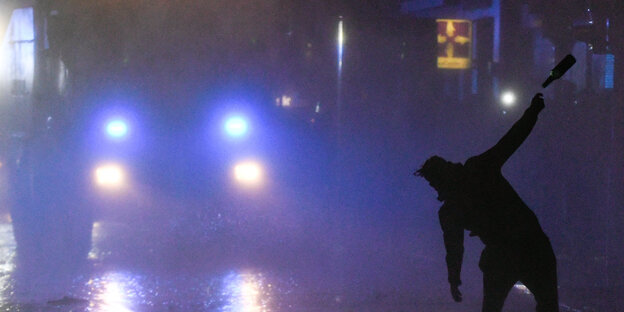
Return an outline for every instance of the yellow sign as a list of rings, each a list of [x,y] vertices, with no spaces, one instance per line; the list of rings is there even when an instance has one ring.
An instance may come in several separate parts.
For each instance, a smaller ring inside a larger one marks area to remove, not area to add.
[[[437,31],[438,53],[437,64],[438,68],[461,69],[471,68],[471,48],[472,38],[471,21],[467,20],[447,19],[437,19]]]

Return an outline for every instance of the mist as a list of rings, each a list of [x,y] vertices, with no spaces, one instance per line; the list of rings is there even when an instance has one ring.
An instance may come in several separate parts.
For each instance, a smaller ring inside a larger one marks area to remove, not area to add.
[[[460,163],[492,147],[523,114],[535,92],[544,92],[546,106],[530,136],[503,168],[503,174],[539,219],[557,255],[561,308],[619,311],[623,305],[614,295],[623,288],[622,251],[616,248],[622,241],[622,143],[621,70],[616,66],[615,88],[605,89],[606,58],[572,37],[563,48],[554,34],[538,4],[503,0],[501,57],[497,61],[488,42],[495,42],[488,19],[475,21],[473,67],[461,70],[440,69],[437,63],[436,20],[422,11],[409,11],[409,1],[326,2],[272,1],[69,1],[36,1],[33,33],[19,38],[18,16],[3,13],[7,30],[0,59],[6,66],[0,78],[1,121],[0,187],[3,218],[0,228],[0,275],[1,305],[9,310],[96,311],[477,311],[481,303],[482,274],[477,265],[483,245],[477,237],[466,237],[462,276],[465,303],[455,305],[448,292],[447,271],[435,189],[413,174],[433,154]],[[547,90],[539,86],[563,51],[576,54],[579,64]],[[536,303],[519,285],[510,294],[504,311],[526,311]],[[499,95],[508,88],[517,93],[514,105],[501,105]],[[522,19],[545,21],[542,28],[523,20],[524,32],[508,26]],[[223,126],[233,116],[244,120],[233,131]],[[571,21],[583,16],[582,4],[565,16]],[[31,68],[19,62],[17,57],[33,57]],[[16,10],[27,4],[4,4],[3,10]],[[24,81],[24,93],[14,93],[16,81]],[[337,40],[340,22],[344,27],[344,42]],[[20,50],[14,45],[21,40],[32,45]],[[466,14],[475,11],[464,5],[455,8]],[[594,7],[596,17],[609,7]],[[111,130],[110,121],[124,124]],[[613,38],[613,50],[622,45]]]

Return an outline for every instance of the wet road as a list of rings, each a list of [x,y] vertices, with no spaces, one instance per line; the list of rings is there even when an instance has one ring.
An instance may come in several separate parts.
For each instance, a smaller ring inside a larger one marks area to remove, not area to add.
[[[400,288],[362,292],[356,282],[346,282],[342,288],[337,285],[304,285],[299,282],[303,279],[300,273],[260,266],[234,264],[212,270],[201,269],[165,271],[130,265],[113,256],[120,251],[112,249],[108,240],[121,238],[114,235],[119,224],[100,222],[94,224],[92,249],[86,266],[66,281],[51,280],[44,277],[35,283],[24,286],[16,267],[16,245],[13,235],[12,224],[7,216],[0,224],[0,311],[35,312],[43,311],[74,312],[122,312],[199,311],[222,312],[264,312],[287,311],[318,312],[389,312],[434,311],[439,312],[480,311],[480,289],[464,290],[464,303],[453,303],[446,289],[440,289],[434,281],[429,288],[417,293]],[[504,310],[508,312],[534,311],[534,299],[523,285],[516,285],[509,295]],[[598,311],[588,306],[578,310],[561,303],[561,311]],[[414,268],[425,272],[431,268]]]
[[[309,311],[319,312],[342,311],[480,311],[478,296],[473,296],[459,305],[444,296],[412,293],[395,289],[365,293],[353,293],[348,290],[338,290],[330,285],[313,288],[300,284],[297,272],[277,272],[273,269],[261,267],[232,265],[214,270],[190,270],[171,272],[134,267],[112,260],[116,251],[108,249],[107,240],[115,238],[111,236],[117,225],[98,221],[94,226],[93,246],[86,267],[66,284],[53,281],[41,282],[36,285],[18,288],[19,277],[16,273],[15,244],[11,223],[4,222],[0,224],[0,280],[2,293],[0,311],[99,311],[103,312],[148,311],[201,311],[230,312]],[[522,289],[516,288],[510,295],[505,311],[533,311],[533,301],[530,295],[525,294]]]

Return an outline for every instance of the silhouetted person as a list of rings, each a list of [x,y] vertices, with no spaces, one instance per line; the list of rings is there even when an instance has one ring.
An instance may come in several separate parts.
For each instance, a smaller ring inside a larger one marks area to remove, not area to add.
[[[549,239],[543,231],[535,215],[521,199],[501,173],[501,168],[528,136],[536,123],[539,112],[545,107],[542,95],[538,93],[533,98],[529,107],[520,118],[496,145],[480,155],[470,158],[463,164],[450,162],[438,156],[430,157],[415,174],[424,177],[438,193],[438,199],[444,203],[439,211],[439,218],[443,233],[450,288],[453,299],[458,302],[463,299],[458,287],[461,283],[460,276],[463,254],[464,229],[470,231],[470,236],[479,236],[485,246],[478,264],[483,273],[484,297],[482,311],[487,312],[501,311],[507,295],[516,282],[520,281],[533,293],[537,303],[537,311],[558,311],[558,301],[556,261]]]

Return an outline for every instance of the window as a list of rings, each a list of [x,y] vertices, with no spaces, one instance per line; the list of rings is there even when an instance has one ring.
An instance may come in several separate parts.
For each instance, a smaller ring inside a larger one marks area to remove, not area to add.
[[[29,94],[32,90],[32,86],[34,69],[34,31],[33,8],[21,8],[13,11],[7,30],[0,49],[1,60],[5,71],[2,76],[9,80],[1,82],[8,88],[12,96],[21,96]]]

